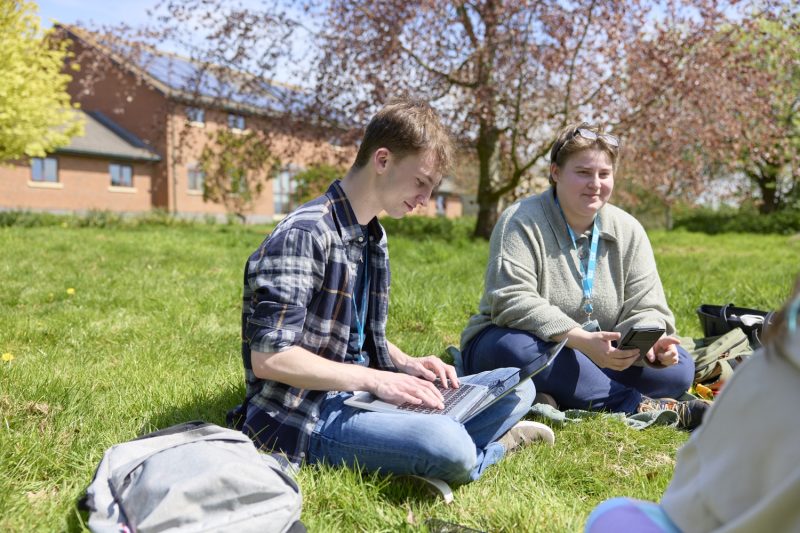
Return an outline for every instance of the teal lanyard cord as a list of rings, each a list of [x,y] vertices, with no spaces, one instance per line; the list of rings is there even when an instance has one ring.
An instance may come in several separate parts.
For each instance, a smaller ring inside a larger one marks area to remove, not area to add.
[[[800,296],[797,296],[792,303],[789,308],[788,313],[787,323],[788,329],[791,334],[794,334],[797,329],[798,315],[800,312]]]
[[[583,302],[584,306],[583,309],[589,318],[593,311],[592,300],[594,277],[599,239],[598,216],[594,217],[592,232],[589,256],[585,270],[579,255],[579,251],[574,232],[567,221],[563,211],[556,197],[556,203],[558,206],[568,231],[572,243],[578,257],[578,269],[582,279]]]
[[[357,305],[355,295],[352,299],[353,307],[358,335],[358,348],[359,352],[357,362],[363,363],[365,359],[361,353],[365,340],[365,327],[368,304],[369,287],[370,283],[369,260],[369,255],[368,244],[365,243],[362,256],[364,265],[362,284],[362,295],[360,305]]]

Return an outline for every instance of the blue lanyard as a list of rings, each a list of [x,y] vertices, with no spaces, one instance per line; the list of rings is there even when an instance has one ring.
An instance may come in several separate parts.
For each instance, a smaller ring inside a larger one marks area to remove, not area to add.
[[[369,287],[370,283],[369,258],[368,244],[365,244],[363,251],[364,272],[362,282],[362,294],[360,306],[356,304],[355,294],[352,299],[354,312],[358,334],[358,346],[359,352],[357,362],[361,363],[365,360],[361,352],[363,346],[365,341],[365,327],[368,304]]]
[[[594,277],[599,237],[598,216],[595,216],[593,224],[589,256],[585,270],[578,254],[578,269],[582,279],[582,283],[584,311],[589,317],[593,311],[592,298]],[[578,253],[578,248],[574,232],[567,221],[559,202],[556,197],[556,201],[566,226],[574,248]]]

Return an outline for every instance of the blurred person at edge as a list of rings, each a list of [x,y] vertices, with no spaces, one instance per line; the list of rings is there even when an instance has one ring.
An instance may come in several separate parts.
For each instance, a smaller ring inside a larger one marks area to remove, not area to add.
[[[797,320],[800,309],[800,277],[797,277],[792,297],[766,328],[763,347],[739,367],[714,403],[703,424],[679,451],[673,478],[659,504],[624,498],[615,498],[601,503],[589,517],[585,529],[586,533],[603,533],[630,531],[659,533],[708,532],[742,533],[761,532],[779,533],[800,531],[800,417],[796,406],[800,405],[800,325]]]

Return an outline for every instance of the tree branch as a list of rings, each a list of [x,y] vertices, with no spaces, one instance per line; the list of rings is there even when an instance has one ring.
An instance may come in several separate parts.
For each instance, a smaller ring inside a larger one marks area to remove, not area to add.
[[[573,54],[568,77],[564,102],[563,113],[564,117],[569,117],[569,103],[571,98],[572,86],[578,54],[582,47],[592,21],[592,13],[596,3],[596,0],[592,0],[588,10],[587,19],[583,32]]]
[[[497,200],[518,186],[522,176],[538,161],[546,154],[550,147],[548,143],[541,148],[524,166],[514,172],[508,183],[504,186],[491,192],[490,197]]]
[[[519,131],[521,116],[521,111],[522,93],[525,82],[524,70],[522,67],[527,58],[520,53],[520,59],[517,64],[520,75],[519,81],[515,97],[514,106],[514,117],[513,122],[514,126],[511,130],[511,157],[515,172],[519,170],[520,163],[517,154],[517,146],[519,135]],[[528,18],[523,35],[527,36],[530,29],[533,14],[531,13]],[[527,37],[522,41],[527,42]]]
[[[472,89],[478,88],[477,82],[466,82],[453,77],[452,75],[435,68],[426,63],[425,61],[407,47],[401,45],[401,49],[421,67],[428,72],[444,79],[451,84]]]
[[[456,10],[461,20],[461,22],[474,49],[477,51],[480,46],[480,44],[474,31],[471,20],[470,20],[464,3],[462,2],[457,6]]]

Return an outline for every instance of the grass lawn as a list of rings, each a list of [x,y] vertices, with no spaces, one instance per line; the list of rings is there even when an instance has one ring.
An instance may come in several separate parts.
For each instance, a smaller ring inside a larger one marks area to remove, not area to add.
[[[240,281],[244,260],[263,238],[265,228],[231,226],[82,228],[69,226],[0,228],[0,353],[15,357],[0,366],[0,531],[49,531],[81,529],[73,503],[88,484],[104,450],[112,444],[176,423],[200,418],[223,425],[225,411],[241,399],[243,390],[239,345]],[[488,471],[478,482],[456,489],[455,503],[449,506],[381,476],[336,469],[302,468],[298,478],[304,493],[303,520],[311,531],[388,531],[424,529],[425,519],[434,518],[489,531],[578,531],[592,507],[605,498],[621,495],[657,500],[671,478],[676,450],[688,435],[666,427],[635,432],[614,421],[598,418],[557,430],[556,447],[528,447]],[[662,279],[682,335],[701,334],[694,310],[700,303],[727,303],[771,309],[783,303],[800,263],[800,239],[757,235],[717,235],[655,232],[651,235]],[[443,353],[447,344],[457,344],[461,329],[478,304],[488,247],[484,241],[390,234],[393,277],[388,337],[411,354]]]

